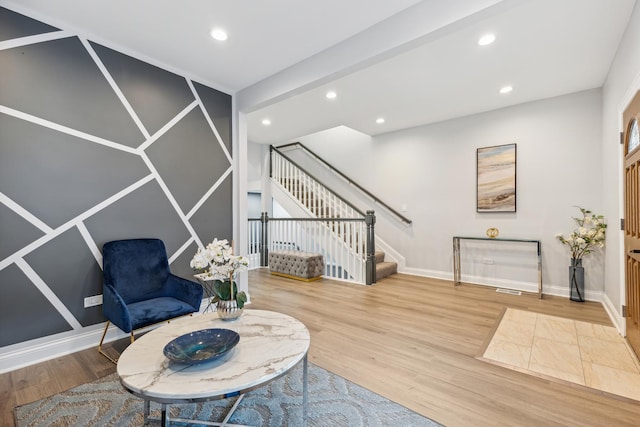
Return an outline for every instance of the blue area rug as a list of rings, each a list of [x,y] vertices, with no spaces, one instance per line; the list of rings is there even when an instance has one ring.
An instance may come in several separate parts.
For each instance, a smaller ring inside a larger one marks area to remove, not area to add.
[[[29,404],[17,407],[15,411],[17,427],[38,426],[143,426],[143,401],[126,392],[120,384],[115,373],[104,378]],[[308,378],[309,383],[308,426],[374,426],[378,427],[389,426],[405,427],[438,426],[441,425],[383,397],[365,389],[341,377],[309,363]],[[248,393],[232,417],[230,423],[267,427],[300,426],[302,422],[302,365],[300,364],[286,374],[263,387]],[[171,405],[171,417],[220,422],[236,398],[232,398],[194,404]],[[151,416],[159,417],[159,405],[151,404]],[[188,424],[172,421],[172,425],[183,426]]]

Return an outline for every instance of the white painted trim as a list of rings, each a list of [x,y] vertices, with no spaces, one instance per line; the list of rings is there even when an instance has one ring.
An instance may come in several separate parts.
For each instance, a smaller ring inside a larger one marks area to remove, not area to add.
[[[79,138],[83,139],[115,149],[133,154],[137,154],[136,149],[92,135],[49,121],[11,108],[1,105],[0,106],[0,112],[47,128]]]
[[[173,263],[187,248],[193,241],[194,243],[194,239],[195,238],[191,237],[173,254],[168,259],[169,264]]]
[[[190,219],[201,207],[205,202],[215,191],[233,170],[233,166],[229,166],[229,167],[217,181],[213,185],[194,206],[186,215],[186,218]]]
[[[406,268],[406,258],[386,242],[377,235],[375,237],[376,252],[379,250],[385,252],[385,261],[387,260],[387,256],[392,262],[396,262],[398,265],[398,271],[403,273]]]
[[[76,225],[78,229],[97,262],[101,269],[103,268],[103,257],[97,245],[90,234],[84,223],[81,222]]]
[[[105,322],[85,327],[80,330],[68,331],[3,347],[0,356],[0,374],[73,353],[93,347],[97,347],[104,329]],[[120,339],[129,337],[129,333],[124,332],[112,324],[108,329],[104,342],[108,343]],[[152,330],[165,324],[163,322],[134,331],[137,335]],[[203,298],[201,302],[199,313],[202,313],[207,304],[207,300]]]
[[[453,279],[453,273],[449,272],[417,268],[407,267],[401,274],[406,274],[424,277],[452,281]]]
[[[538,290],[538,286],[537,282],[527,282],[488,278],[463,274],[461,278],[462,282],[485,286],[512,289],[537,294]],[[453,287],[453,273],[448,271],[441,271],[413,268],[407,268],[401,273],[424,277],[433,278],[451,281]],[[569,298],[569,290],[567,286],[561,286],[550,284],[543,284],[543,295],[551,295]],[[585,289],[585,300],[599,302],[603,301],[603,292],[599,290],[597,291]]]
[[[17,261],[27,254],[36,249],[66,231],[75,226],[85,219],[89,217],[130,193],[152,180],[154,176],[150,174],[98,204],[57,228],[50,233],[34,241],[30,244],[17,251],[0,262],[0,270],[4,269],[10,264]]]
[[[248,200],[247,173],[240,173],[237,171],[247,171],[249,167],[248,158],[248,149],[247,122],[245,114],[238,112],[235,96],[231,101],[232,105],[232,132],[231,130],[233,160],[232,164],[234,172],[232,176],[233,206],[232,212],[233,222],[233,233],[238,253],[245,255],[249,252],[248,231]],[[238,288],[245,291],[249,296],[249,288],[248,273],[242,273],[239,278]]]
[[[142,122],[125,96],[100,58],[86,38],[80,37],[79,38],[81,42],[111,87],[145,138],[145,139],[149,139],[150,135]]]
[[[83,327],[65,305],[51,289],[47,285],[32,267],[23,259],[19,259],[14,262],[22,271],[34,284],[37,288],[51,304],[69,324],[74,330],[81,330]]]
[[[200,107],[206,120],[215,136],[229,163],[233,165],[233,160],[224,143],[207,110],[192,82],[187,79],[187,83],[190,88]],[[236,111],[233,108],[233,100],[232,103],[232,111]],[[232,134],[235,133],[235,129],[232,129]],[[232,121],[237,123],[237,120]],[[233,141],[232,144],[233,147]]]
[[[0,356],[0,373],[3,373],[76,352],[93,346],[97,346],[104,328],[104,324],[87,327],[80,331],[72,331],[61,333],[8,346],[3,348],[3,352]],[[113,336],[109,341],[115,340],[117,337]],[[127,334],[122,333],[124,337]]]
[[[41,34],[12,39],[0,42],[0,50],[5,50],[44,42],[66,38],[74,36],[74,34],[68,31],[60,30]]]
[[[137,149],[138,153],[142,153],[145,150],[158,139],[162,136],[197,106],[197,102],[194,101],[186,107],[179,113],[173,118],[159,129],[155,134],[151,136],[142,144]]]
[[[149,158],[146,153],[141,153],[140,156],[147,166],[151,172],[151,173],[169,201],[187,229],[192,236],[197,235],[187,220],[182,209],[169,189],[169,188],[160,175],[160,174],[153,163]]]
[[[50,233],[54,230],[30,212],[8,197],[4,193],[0,192],[0,201],[4,204],[10,209],[27,221],[45,233]]]
[[[616,328],[620,334],[624,337],[626,336],[626,322],[625,318],[619,315],[618,312],[612,302],[609,298],[607,294],[603,294],[602,304],[609,317]]]

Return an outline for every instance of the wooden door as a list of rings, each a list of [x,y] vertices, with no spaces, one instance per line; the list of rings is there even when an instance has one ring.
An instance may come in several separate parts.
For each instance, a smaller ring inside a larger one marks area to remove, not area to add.
[[[624,142],[624,184],[625,218],[624,236],[625,258],[626,323],[626,330],[627,338],[636,353],[640,356],[640,90],[628,106],[623,115],[625,125]]]

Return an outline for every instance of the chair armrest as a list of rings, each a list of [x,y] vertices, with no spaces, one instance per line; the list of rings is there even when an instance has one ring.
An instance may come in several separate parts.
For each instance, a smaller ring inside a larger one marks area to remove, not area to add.
[[[170,274],[167,280],[166,289],[169,295],[173,297],[189,304],[193,307],[195,311],[199,311],[203,295],[203,288],[199,283],[188,280],[172,274]]]
[[[102,308],[104,316],[110,321],[126,333],[132,332],[132,325],[129,311],[124,301],[112,285],[105,283],[103,285],[103,304]]]

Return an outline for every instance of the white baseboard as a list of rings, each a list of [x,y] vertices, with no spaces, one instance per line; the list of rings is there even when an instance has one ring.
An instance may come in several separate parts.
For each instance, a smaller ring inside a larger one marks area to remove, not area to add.
[[[534,293],[538,293],[538,286],[537,282],[526,282],[500,279],[488,278],[480,276],[465,275],[463,274],[461,278],[462,282],[470,283],[480,285],[517,290],[525,292]],[[441,271],[411,268],[406,268],[401,273],[452,281],[453,279],[453,273],[448,271]],[[570,296],[568,287],[549,284],[543,284],[543,294],[559,296],[569,298]],[[603,298],[603,292],[585,289],[585,300],[591,301],[602,302]]]
[[[608,314],[612,322],[622,337],[626,336],[626,319],[622,316],[619,313],[609,298],[605,293],[602,300],[602,304],[605,310]]]
[[[398,271],[405,270],[406,268],[406,258],[397,251],[387,243],[378,236],[376,235],[375,239],[376,251],[381,251],[385,252],[385,261],[390,261],[398,263]]]
[[[434,270],[421,269],[417,268],[406,267],[401,271],[399,270],[400,273],[432,278],[435,278],[445,280],[453,280],[453,274],[450,272],[446,272]]]
[[[65,332],[42,338],[32,340],[5,347],[0,355],[0,373],[6,372],[21,368],[92,347],[97,347],[104,329],[104,323],[87,327],[79,331],[73,331]],[[111,327],[107,334],[110,342],[121,337],[116,336],[118,332],[122,333],[122,337],[128,336],[115,327]]]
[[[69,331],[12,345],[0,348],[0,374],[49,360],[93,347],[97,348],[106,323],[95,324],[76,331]],[[122,331],[114,325],[110,325],[105,338],[105,343],[128,337],[130,335]],[[159,323],[136,331],[136,334],[151,330],[163,324]],[[203,298],[200,309],[201,313],[207,303]]]

